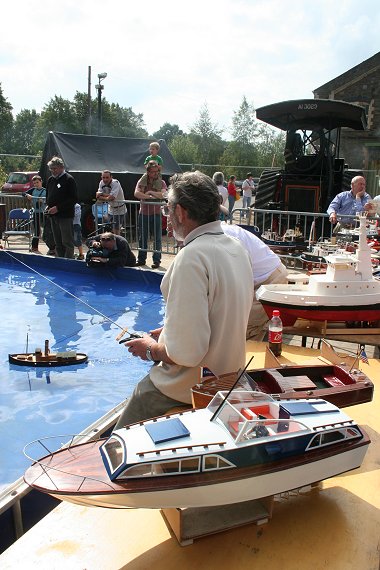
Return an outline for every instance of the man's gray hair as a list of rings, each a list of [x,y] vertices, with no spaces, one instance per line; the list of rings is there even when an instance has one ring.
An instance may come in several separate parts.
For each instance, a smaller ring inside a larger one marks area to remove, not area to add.
[[[215,172],[213,175],[213,181],[214,181],[216,185],[223,185],[224,183],[224,174],[221,172]]]
[[[189,218],[197,222],[202,225],[219,219],[220,209],[220,199],[218,190],[214,181],[207,175],[199,171],[187,172],[173,176],[170,181],[168,200],[174,204],[179,204],[187,211]]]
[[[64,163],[63,161],[60,157],[54,156],[47,164],[49,168],[53,166],[57,166],[64,167]]]

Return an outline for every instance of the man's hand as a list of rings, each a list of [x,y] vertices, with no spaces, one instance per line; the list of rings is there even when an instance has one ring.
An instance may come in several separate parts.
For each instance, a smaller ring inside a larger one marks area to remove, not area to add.
[[[48,208],[48,213],[49,215],[53,215],[57,213],[58,211],[57,207],[55,206]]]
[[[335,212],[332,212],[329,217],[330,222],[334,224],[337,222],[337,216]]]
[[[106,263],[108,262],[108,258],[101,257],[95,256],[91,256],[91,262],[96,261],[94,262]]]
[[[159,336],[161,333],[163,329],[163,327],[159,327],[159,328],[151,330],[149,332],[150,337],[154,339],[156,341],[158,341]]]
[[[148,347],[152,347],[152,345],[156,345],[158,344],[152,337],[147,334],[144,334],[143,338],[130,340],[125,343],[125,346],[128,347],[128,351],[135,357],[139,357],[143,360],[147,360],[146,353]],[[153,346],[152,351],[154,355],[154,346]]]

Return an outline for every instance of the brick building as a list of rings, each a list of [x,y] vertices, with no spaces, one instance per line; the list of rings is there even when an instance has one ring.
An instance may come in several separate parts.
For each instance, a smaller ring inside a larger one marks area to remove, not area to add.
[[[367,177],[368,186],[373,187],[377,173],[380,169],[380,51],[371,57],[313,91],[315,98],[340,100],[360,105],[366,109],[367,119],[367,131],[355,131],[348,128],[342,128],[341,137],[340,154],[348,164],[350,168],[359,169],[366,171],[377,171],[368,173],[369,179]]]

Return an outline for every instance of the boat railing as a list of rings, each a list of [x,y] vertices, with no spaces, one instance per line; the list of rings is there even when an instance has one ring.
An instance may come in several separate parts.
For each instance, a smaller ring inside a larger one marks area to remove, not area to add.
[[[78,485],[75,491],[80,491],[86,481],[91,481],[102,484],[111,490],[115,487],[105,481],[86,475],[79,475],[66,470],[50,463],[54,455],[58,451],[49,449],[45,442],[56,440],[62,441],[62,439],[70,438],[70,440],[60,445],[59,449],[65,449],[69,450],[81,443],[87,442],[96,446],[101,438],[99,435],[95,440],[92,433],[90,439],[87,434],[68,435],[54,436],[38,439],[28,443],[23,450],[24,455],[34,464],[39,466],[43,474],[49,479],[56,490],[62,489],[61,480],[60,481],[60,487],[55,483],[51,473],[57,473],[70,476],[70,489],[73,479],[79,479]],[[34,446],[38,449],[42,449],[48,454],[40,459],[38,459],[30,454],[29,449]],[[41,474],[36,476],[36,479],[43,475]]]
[[[345,421],[336,422],[329,424],[325,424],[317,426],[313,426],[312,430],[317,431],[325,431],[329,429],[340,427],[345,427],[355,425],[353,420],[349,420]]]
[[[151,450],[136,452],[136,455],[140,457],[144,457],[149,454],[153,454],[159,457],[161,453],[169,451],[170,452],[175,453],[179,450],[191,451],[195,448],[202,448],[207,451],[211,446],[223,447],[227,442],[208,442],[210,443],[195,444],[191,444],[180,446],[163,448]]]

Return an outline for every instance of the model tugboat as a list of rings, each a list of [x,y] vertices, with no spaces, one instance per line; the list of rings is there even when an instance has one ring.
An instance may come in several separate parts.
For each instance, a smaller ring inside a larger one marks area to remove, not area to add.
[[[262,285],[257,292],[257,297],[261,302],[269,317],[274,309],[280,309],[283,326],[292,326],[298,318],[311,320],[331,322],[364,321],[374,322],[380,320],[380,281],[373,276],[371,260],[371,251],[366,238],[366,214],[359,215],[360,229],[359,243],[356,255],[338,253],[326,256],[327,269],[325,274],[311,275],[308,284],[285,285],[279,284]]]
[[[366,433],[359,425],[336,406],[321,399],[274,401],[270,396],[252,391],[232,391],[228,393],[218,393],[207,407],[155,418],[115,430],[109,438],[87,443],[74,443],[75,439],[66,448],[46,454],[51,445],[48,438],[31,443],[25,450],[28,457],[43,452],[45,457],[36,461],[25,473],[24,480],[33,488],[57,498],[78,504],[116,508],[177,508],[214,506],[237,503],[266,497],[318,482],[359,467],[363,460],[370,442]]]
[[[55,367],[86,363],[88,359],[87,355],[83,353],[79,353],[75,351],[67,351],[54,353],[50,352],[49,345],[49,341],[45,340],[44,352],[41,348],[36,348],[34,352],[29,352],[13,354],[9,354],[9,363],[20,366],[45,367]]]

